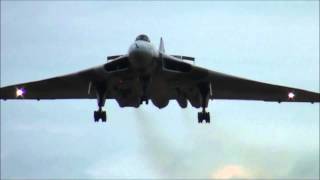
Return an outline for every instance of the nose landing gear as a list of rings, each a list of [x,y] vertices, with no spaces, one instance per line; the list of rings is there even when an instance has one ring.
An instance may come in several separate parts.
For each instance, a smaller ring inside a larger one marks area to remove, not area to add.
[[[151,77],[147,76],[142,76],[141,78],[140,76],[140,81],[142,84],[142,96],[140,100],[140,104],[143,104],[144,101],[146,105],[147,103],[148,105],[149,100],[147,96],[147,93],[149,85],[151,81]]]
[[[144,101],[146,105],[148,105],[149,101],[149,100],[146,96],[142,96],[140,100],[140,104],[143,104]]]

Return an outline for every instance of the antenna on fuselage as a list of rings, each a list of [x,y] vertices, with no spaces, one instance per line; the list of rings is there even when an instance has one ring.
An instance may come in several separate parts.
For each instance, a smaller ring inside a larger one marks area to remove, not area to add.
[[[161,36],[159,48],[159,52],[164,53],[165,53],[164,43],[162,38]]]

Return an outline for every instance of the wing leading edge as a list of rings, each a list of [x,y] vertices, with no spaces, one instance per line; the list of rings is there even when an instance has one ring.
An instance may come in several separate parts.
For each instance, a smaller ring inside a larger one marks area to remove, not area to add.
[[[222,73],[210,70],[192,65],[186,63],[167,56],[166,59],[166,63],[173,64],[167,62],[174,62],[174,67],[178,67],[180,68],[188,65],[188,69],[184,71],[179,69],[179,73],[171,74],[169,70],[166,73],[177,78],[172,77],[180,84],[175,86],[183,86],[197,88],[197,85],[203,83],[209,83],[212,91],[211,99],[236,100],[259,100],[263,101],[286,102],[320,102],[320,94],[318,93],[296,88],[266,83],[243,78]]]
[[[96,98],[95,88],[95,84],[100,84],[107,85],[110,79],[112,79],[113,75],[117,75],[117,73],[122,72],[128,69],[128,60],[127,56],[119,56],[111,61],[100,66],[95,67],[74,73],[33,82],[22,83],[0,88],[0,99],[38,99],[36,100],[45,99],[91,99]],[[107,98],[113,98],[112,96]]]
[[[96,74],[94,68],[90,69],[71,74],[56,77],[37,81],[19,84],[9,86],[0,88],[0,99],[39,99],[37,100],[44,99],[78,99],[93,98],[95,97],[88,93],[89,86],[90,80],[95,78]],[[20,89],[20,94],[17,94]]]
[[[318,93],[296,88],[277,85],[246,79],[217,72],[213,71],[209,71],[209,78],[213,91],[213,99],[248,100],[260,100],[265,101],[288,102],[310,102],[312,103],[320,101],[320,94]]]

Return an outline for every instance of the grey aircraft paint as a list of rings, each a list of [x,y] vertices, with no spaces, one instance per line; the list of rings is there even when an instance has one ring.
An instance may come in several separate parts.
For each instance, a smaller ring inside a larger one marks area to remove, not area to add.
[[[270,84],[251,80],[229,75],[199,67],[184,61],[194,61],[193,57],[181,55],[171,55],[165,54],[164,43],[162,37],[160,41],[159,49],[156,49],[147,35],[142,34],[138,36],[130,47],[127,54],[121,55],[108,56],[108,62],[99,66],[87,69],[79,72],[43,80],[7,86],[0,89],[0,98],[5,100],[8,99],[17,99],[21,100],[34,99],[97,99],[99,109],[94,112],[94,118],[96,122],[100,119],[106,123],[106,112],[101,109],[105,104],[106,99],[115,99],[118,103],[120,107],[134,107],[138,108],[142,103],[148,104],[150,99],[153,104],[159,108],[163,108],[167,106],[170,100],[176,100],[181,108],[186,108],[189,102],[195,108],[202,108],[202,111],[198,113],[198,122],[201,123],[204,119],[208,124],[210,121],[210,114],[206,110],[210,99],[241,100],[254,100],[284,102],[319,102],[320,98],[319,93],[312,92],[300,89]]]

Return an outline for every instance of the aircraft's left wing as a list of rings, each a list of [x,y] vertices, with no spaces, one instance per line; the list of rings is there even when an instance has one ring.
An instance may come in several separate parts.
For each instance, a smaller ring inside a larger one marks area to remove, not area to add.
[[[230,75],[220,73],[212,71],[209,71],[209,78],[212,83],[212,87],[215,91],[215,94],[213,94],[213,98],[218,99],[254,100],[270,101],[281,102],[310,102],[312,103],[320,101],[320,97],[319,93],[309,91],[297,88],[278,85],[271,84],[252,80],[242,78]]]
[[[97,80],[96,68],[90,69],[71,74],[56,77],[43,80],[25,83],[13,85],[5,87],[0,88],[0,99],[39,99],[37,100],[44,99],[74,99],[95,98],[91,95],[88,92],[91,80]]]
[[[202,83],[206,83],[209,84],[211,93],[212,93],[210,98],[216,99],[235,100],[260,100],[264,101],[287,102],[320,102],[320,94],[318,93],[296,88],[271,84],[247,79],[213,71],[203,68],[191,65],[187,63],[178,60],[173,57],[168,56],[164,56],[164,70],[166,72],[168,79],[172,82],[171,86],[175,89],[181,89],[183,94],[189,94],[189,96],[193,96],[190,92],[192,91],[196,93],[197,86]],[[172,93],[171,99],[176,99],[178,95],[177,93]]]

